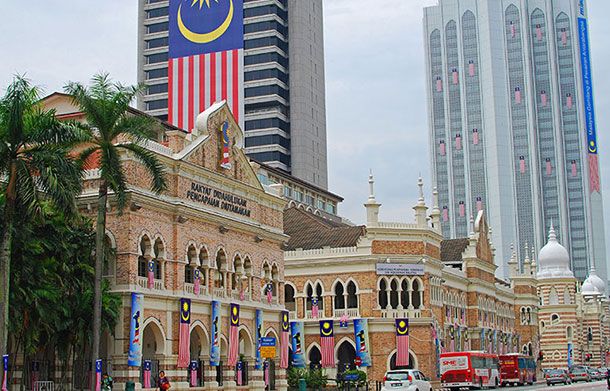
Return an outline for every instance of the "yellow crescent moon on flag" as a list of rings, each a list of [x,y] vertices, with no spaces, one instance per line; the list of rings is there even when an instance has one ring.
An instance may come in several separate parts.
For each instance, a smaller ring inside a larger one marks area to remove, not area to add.
[[[596,148],[595,144],[592,140],[590,143],[589,150],[590,152],[595,153],[597,149]]]
[[[331,334],[330,324],[327,322],[323,324],[322,330],[322,334],[326,336],[330,336]]]
[[[179,6],[177,16],[177,21],[179,29],[183,36],[190,41],[196,43],[202,44],[211,42],[223,35],[228,28],[231,23],[233,17],[234,11],[233,0],[230,0],[230,8],[227,16],[223,23],[213,31],[206,33],[196,33],[188,29],[184,24],[182,20],[181,13],[181,5]]]

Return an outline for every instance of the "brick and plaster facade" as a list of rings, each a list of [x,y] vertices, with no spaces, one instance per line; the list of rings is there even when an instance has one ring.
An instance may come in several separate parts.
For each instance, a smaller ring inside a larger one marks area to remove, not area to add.
[[[293,319],[303,320],[305,324],[305,358],[310,365],[318,360],[320,345],[318,322],[312,314],[311,299],[318,296],[321,303],[319,319],[335,319],[335,356],[338,369],[328,369],[330,378],[347,363],[353,366],[355,354],[354,318],[368,318],[372,366],[362,368],[371,380],[381,380],[387,370],[394,368],[396,347],[395,318],[409,318],[410,365],[438,382],[435,342],[432,337],[434,327],[444,350],[464,350],[463,330],[468,329],[469,349],[490,349],[480,341],[484,329],[519,337],[521,345],[527,345],[537,338],[537,325],[517,323],[518,305],[525,303],[537,305],[535,279],[518,279],[509,283],[495,278],[494,248],[484,212],[471,221],[471,233],[464,239],[443,240],[440,228],[441,213],[434,192],[434,205],[429,216],[420,181],[420,197],[415,207],[415,223],[382,222],[379,218],[380,205],[374,197],[372,175],[369,179],[371,191],[365,206],[367,217],[367,226],[356,227],[338,224],[294,207],[285,211],[284,231],[291,236],[285,256],[286,294],[285,301]],[[409,267],[415,272],[398,275],[385,275],[377,272],[377,264]],[[492,347],[493,351],[519,351],[521,347],[514,344],[503,347],[498,344]],[[348,328],[340,328],[338,320],[346,313],[350,318]],[[451,343],[449,327],[454,328],[455,338]]]
[[[126,381],[134,381],[140,389],[140,367],[128,366],[131,292],[144,294],[144,312],[141,320],[143,360],[153,360],[170,378],[175,389],[188,388],[187,369],[177,367],[179,340],[179,302],[181,298],[191,298],[190,358],[203,364],[201,389],[209,390],[264,389],[263,371],[253,369],[256,346],[255,318],[257,308],[264,312],[264,336],[273,336],[280,340],[280,313],[284,308],[284,246],[288,238],[283,232],[283,211],[286,204],[277,190],[261,184],[243,151],[244,136],[224,101],[213,105],[198,116],[196,128],[190,133],[160,123],[166,143],[148,141],[144,146],[152,151],[165,169],[168,188],[158,196],[149,191],[149,178],[139,161],[128,153],[121,156],[128,184],[128,206],[119,214],[114,196],[109,197],[106,229],[108,242],[116,252],[104,274],[111,283],[111,291],[122,297],[119,322],[112,337],[106,335],[102,342],[102,360],[109,362],[116,387],[122,389]],[[230,303],[240,303],[239,352],[249,364],[249,386],[236,386],[234,379],[235,369],[226,366],[229,334],[228,320]],[[221,302],[221,360],[225,365],[220,372],[210,365],[211,303],[214,299]],[[95,216],[99,175],[96,167],[86,172],[84,191],[79,198],[79,205],[86,214]],[[43,101],[47,108],[55,108],[59,117],[79,118],[78,111],[63,94],[55,94]],[[229,123],[230,151],[230,169],[218,166],[222,157],[220,125],[225,121]],[[277,390],[286,389],[285,371],[279,368],[279,346],[274,381]],[[147,264],[154,260],[155,270],[154,287],[149,290]],[[199,269],[201,290],[197,296],[194,292],[194,270]],[[264,289],[268,282],[273,282],[273,300],[269,305]],[[223,377],[222,386],[216,381],[218,375]]]

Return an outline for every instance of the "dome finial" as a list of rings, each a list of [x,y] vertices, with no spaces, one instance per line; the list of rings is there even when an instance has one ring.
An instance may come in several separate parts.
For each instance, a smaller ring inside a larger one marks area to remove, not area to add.
[[[369,203],[375,203],[374,189],[373,186],[374,182],[373,178],[372,169],[371,167],[369,177],[368,183],[369,181],[370,190],[370,194],[368,200]]]
[[[418,205],[425,205],[425,201],[423,193],[423,180],[420,172],[418,179],[419,194]]]
[[[551,221],[548,238],[549,238],[549,241],[557,241],[557,238],[555,230],[551,218]]]

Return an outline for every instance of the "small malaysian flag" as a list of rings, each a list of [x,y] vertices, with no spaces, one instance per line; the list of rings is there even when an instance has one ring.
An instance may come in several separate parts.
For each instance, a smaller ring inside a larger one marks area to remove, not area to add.
[[[154,262],[153,260],[149,260],[148,263],[148,286],[151,291],[154,287]]]
[[[465,217],[465,206],[463,201],[459,201],[459,211],[460,217]]]
[[[319,322],[320,326],[321,348],[321,354],[322,358],[321,363],[322,367],[330,368],[335,366],[334,343],[333,324],[333,320],[323,320]]]
[[[442,81],[441,77],[437,77],[436,80],[436,88],[437,92],[442,92]]]
[[[315,298],[312,298],[312,318],[317,319],[319,315],[319,300],[317,297],[313,297]]]
[[[520,87],[516,87],[515,90],[515,102],[516,104],[520,104],[521,102],[521,92]]]
[[[281,311],[281,339],[280,364],[280,368],[288,368],[289,364],[289,346],[291,342],[290,339],[290,332],[289,328],[290,324],[289,319],[289,311]]]
[[[489,350],[490,353],[493,352],[493,330],[489,329],[488,332]]]
[[[2,391],[7,391],[7,387],[8,369],[8,355],[3,355],[3,375],[2,388],[1,386]]]
[[[469,75],[471,76],[475,76],[475,67],[474,62],[473,60],[469,60]]]
[[[571,160],[571,171],[572,177],[576,177],[577,175],[577,169],[576,162],[575,160]]]
[[[568,109],[572,109],[572,97],[570,93],[567,93],[566,96],[567,107]]]
[[[190,352],[189,350],[190,344],[191,303],[190,299],[180,299],[180,308],[179,312],[180,316],[179,343],[179,348],[177,364],[179,368],[188,368],[190,361]]]
[[[464,331],[464,338],[463,336],[464,344],[464,350],[466,351],[470,350],[469,340],[468,333],[468,328],[464,328],[463,333]]]
[[[440,154],[441,156],[445,156],[445,143],[442,139],[439,143],[440,150]]]
[[[476,203],[477,211],[481,211],[482,209],[482,198],[480,197],[476,197]]]
[[[451,317],[451,309],[449,305],[446,305],[446,317],[447,321],[450,321]]]
[[[539,24],[536,25],[536,30],[537,40],[540,41],[542,40],[542,36],[541,25]]]
[[[143,388],[151,388],[151,370],[152,364],[150,360],[146,360],[144,363],[143,385]]]
[[[452,71],[452,80],[453,84],[458,84],[458,73],[456,68],[455,67]]]
[[[461,150],[462,147],[461,142],[461,135],[462,134],[458,133],[456,135],[456,148],[457,150]]]
[[[479,134],[478,129],[473,129],[472,134],[473,132],[473,143],[474,145],[478,145],[479,143]]]
[[[396,347],[397,349],[395,366],[409,366],[409,332],[408,319],[403,318],[395,320],[396,334]]]
[[[96,391],[101,391],[101,377],[102,365],[102,361],[103,360],[100,359],[96,360]]]
[[[239,332],[239,314],[240,308],[239,304],[233,304],[232,302],[230,309],[231,312],[230,323],[229,352],[228,357],[228,366],[233,367],[237,364],[239,349],[239,342],[238,338]]]
[[[243,381],[242,380],[242,363],[240,360],[236,365],[236,382],[238,386],[241,386]]]
[[[561,29],[561,34],[562,44],[565,45],[567,44],[567,36],[566,29],[564,28]]]
[[[513,21],[510,21],[510,25],[511,37],[515,38],[515,27]]]
[[[524,156],[520,156],[519,159],[520,172],[523,173],[525,173],[525,160]]]
[[[343,314],[340,319],[340,323],[339,323],[341,328],[346,328],[348,327],[348,323],[349,315],[347,314]]]
[[[552,173],[551,163],[551,159],[549,158],[547,158],[545,159],[546,163],[546,173],[547,175],[551,175]]]
[[[268,304],[272,305],[273,287],[273,286],[271,282],[268,282],[266,286],[266,291]]]
[[[200,293],[200,270],[197,268],[195,268],[194,273],[194,293],[195,295],[199,295]]]
[[[197,361],[191,361],[190,364],[190,385],[193,387],[197,387]]]
[[[442,211],[443,217],[443,221],[446,222],[448,221],[448,208],[447,206],[443,206]]]
[[[547,95],[545,90],[542,90],[541,92],[541,96],[542,106],[545,107],[547,106]]]

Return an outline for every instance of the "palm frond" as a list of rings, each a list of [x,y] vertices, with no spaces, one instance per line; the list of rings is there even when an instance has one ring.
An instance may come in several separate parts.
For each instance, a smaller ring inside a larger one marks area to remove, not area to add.
[[[101,144],[101,157],[100,174],[102,179],[107,183],[109,188],[114,192],[117,200],[119,212],[120,210],[121,212],[125,204],[127,187],[126,180],[118,152],[116,146],[109,142],[105,142]]]

